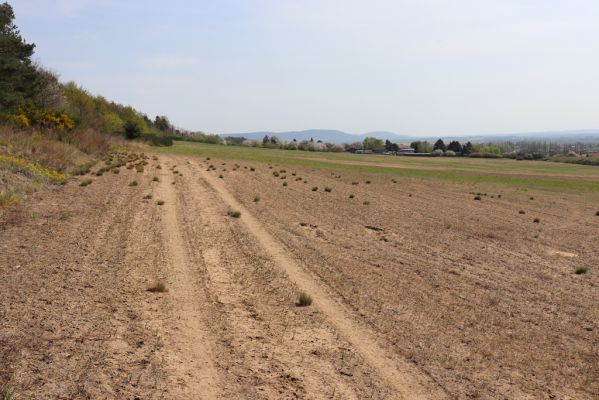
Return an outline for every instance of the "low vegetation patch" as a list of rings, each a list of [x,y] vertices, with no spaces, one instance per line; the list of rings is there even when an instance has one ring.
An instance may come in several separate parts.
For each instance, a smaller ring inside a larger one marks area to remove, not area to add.
[[[313,186],[312,191],[317,191],[318,189],[318,187],[314,187]]]
[[[581,266],[576,268],[575,273],[578,275],[582,274],[586,274],[588,272],[588,268],[584,266]]]
[[[166,203],[162,200],[159,200],[155,203],[160,206],[161,206],[165,204]]]
[[[253,201],[257,203],[258,202],[259,202],[261,198],[259,197],[261,196],[255,196],[253,200]]]
[[[133,181],[129,183],[129,186],[138,186],[138,182],[137,181]]]
[[[474,200],[476,200],[480,201],[481,200],[481,196],[480,195],[476,195],[474,198]]]
[[[325,187],[324,190],[326,192],[331,192],[332,190],[333,189],[329,187]]]
[[[228,211],[227,215],[234,218],[240,218],[241,214],[241,212],[239,211],[229,210],[231,211]]]
[[[540,218],[534,218],[533,222],[536,223],[540,223]]]
[[[147,291],[155,293],[163,293],[168,291],[168,290],[165,283],[160,281],[159,281],[157,282],[156,282],[149,287],[148,287]]]
[[[356,196],[354,194],[350,194],[349,197],[351,199],[352,199]]]
[[[313,301],[311,297],[307,293],[303,292],[300,292],[298,296],[298,301],[297,299],[296,305],[299,307],[306,307],[311,305]]]

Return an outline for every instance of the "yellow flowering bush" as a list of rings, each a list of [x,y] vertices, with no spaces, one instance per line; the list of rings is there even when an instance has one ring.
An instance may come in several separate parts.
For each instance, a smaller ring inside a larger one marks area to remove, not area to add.
[[[0,164],[6,164],[15,169],[26,172],[43,176],[47,178],[51,181],[55,183],[60,183],[66,180],[68,176],[59,172],[40,166],[40,165],[28,162],[26,160],[12,156],[0,155]]]

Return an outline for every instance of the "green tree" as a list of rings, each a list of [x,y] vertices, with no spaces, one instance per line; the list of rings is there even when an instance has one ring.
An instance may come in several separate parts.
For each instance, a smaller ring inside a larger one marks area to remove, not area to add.
[[[462,155],[469,155],[471,154],[473,150],[473,146],[471,142],[469,140],[463,147],[462,153],[464,154]]]
[[[15,16],[12,8],[7,2],[0,4],[0,113],[7,113],[13,111],[20,105],[26,102],[33,100],[38,88],[38,81],[37,72],[31,60],[34,51],[35,45],[26,43],[21,36],[19,31],[13,22]]]
[[[442,139],[438,139],[435,143],[433,147],[433,151],[436,150],[440,150],[444,151],[447,149],[445,144],[444,143]]]
[[[451,141],[449,145],[447,146],[447,150],[450,150],[455,152],[456,154],[461,153],[462,153],[462,146],[459,141]]]
[[[383,141],[380,139],[373,137],[366,137],[363,141],[363,148],[367,150],[371,150],[380,149],[384,147]]]

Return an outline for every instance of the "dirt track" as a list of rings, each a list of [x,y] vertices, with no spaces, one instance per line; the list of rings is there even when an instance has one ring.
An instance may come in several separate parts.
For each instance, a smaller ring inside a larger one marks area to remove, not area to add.
[[[120,174],[106,174],[84,189],[74,182],[32,200],[0,233],[0,272],[5,278],[0,306],[0,359],[5,360],[0,371],[0,383],[9,382],[22,396],[36,398],[517,398],[592,398],[597,395],[598,347],[597,275],[573,276],[570,269],[580,263],[594,267],[599,222],[586,218],[593,206],[576,197],[564,199],[561,194],[543,194],[543,200],[527,205],[526,219],[540,214],[544,227],[522,223],[515,207],[522,207],[524,194],[504,194],[502,199],[473,204],[465,188],[433,188],[418,182],[408,182],[399,189],[373,177],[371,186],[349,184],[359,176],[331,177],[324,171],[297,171],[311,182],[297,182],[288,174],[288,188],[262,163],[255,172],[214,161],[220,171],[207,173],[205,160],[160,156],[161,170],[148,167],[143,174],[123,169]],[[300,289],[314,297],[314,305],[303,308],[293,305]],[[166,282],[168,293],[150,293],[146,289],[157,280]],[[313,185],[334,187],[331,193],[309,191]],[[231,209],[242,211],[239,220],[226,215]],[[347,202],[348,193],[356,193],[356,203]],[[135,178],[139,186],[127,186]]]

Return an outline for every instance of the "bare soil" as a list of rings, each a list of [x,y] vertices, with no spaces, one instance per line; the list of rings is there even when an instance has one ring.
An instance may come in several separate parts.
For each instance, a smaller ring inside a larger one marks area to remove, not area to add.
[[[593,194],[519,190],[508,186],[482,187],[443,184],[429,180],[402,180],[394,184],[389,177],[261,164],[203,159],[162,155],[141,173],[123,168],[119,174],[106,173],[83,188],[76,179],[64,186],[43,191],[18,209],[2,214],[0,224],[0,384],[14,388],[20,398],[47,399],[111,398],[143,399],[280,398],[421,398],[490,399],[523,398],[590,399],[599,397],[599,262],[599,217],[595,216],[599,201]],[[298,292],[306,291],[315,301],[309,307],[296,306]],[[146,289],[159,282],[166,284],[166,292],[151,292]],[[577,266],[588,266],[588,274],[575,275]],[[473,192],[486,192],[481,201],[473,200]],[[240,219],[226,215],[232,210],[241,212]],[[205,171],[211,162],[218,171]],[[274,178],[273,170],[287,169]]]

